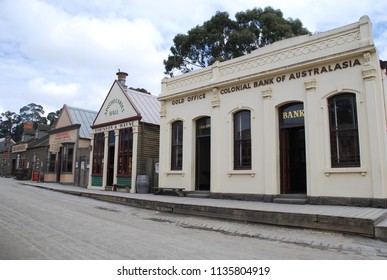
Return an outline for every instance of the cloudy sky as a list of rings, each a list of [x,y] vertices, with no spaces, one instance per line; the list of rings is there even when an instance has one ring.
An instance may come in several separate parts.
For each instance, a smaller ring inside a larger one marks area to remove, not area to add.
[[[187,0],[0,0],[0,113],[7,111],[19,112],[20,108],[30,103],[42,105],[46,113],[60,109],[63,104],[98,111],[114,80],[118,69],[130,73],[127,82],[128,86],[146,89],[157,96],[160,92],[164,69],[163,60],[167,58],[174,36],[179,33],[183,33],[209,19],[218,11],[227,11],[233,19],[235,13],[256,7],[262,8],[269,6],[281,10],[286,18],[300,19],[308,30],[314,32],[325,31],[358,21],[362,15],[368,15],[372,21],[376,45],[381,59],[387,60],[387,1],[367,0],[360,1],[346,0],[299,0],[295,1],[283,0]]]

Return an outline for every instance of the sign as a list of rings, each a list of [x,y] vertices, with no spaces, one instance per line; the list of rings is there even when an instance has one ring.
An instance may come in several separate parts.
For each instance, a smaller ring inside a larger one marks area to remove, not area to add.
[[[40,182],[40,171],[33,171],[32,174],[32,181]]]
[[[28,144],[18,144],[20,145],[16,145],[12,146],[12,153],[26,152],[25,151],[27,150],[28,146]]]
[[[279,115],[280,123],[281,127],[296,126],[300,126],[304,125],[304,108],[303,103],[299,103],[295,104],[294,103],[287,107],[285,107],[279,111]]]
[[[50,145],[63,143],[68,142],[76,142],[77,130],[73,130],[71,131],[67,131],[54,134],[50,136]]]
[[[54,153],[58,153],[60,149],[60,144],[50,144],[49,148],[49,152]]]
[[[206,94],[204,93],[202,94],[198,94],[189,96],[186,98],[181,98],[174,100],[172,100],[172,105],[176,105],[184,103],[185,101],[190,102],[202,100],[206,98]]]
[[[117,129],[122,129],[124,128],[133,127],[133,122],[124,122],[126,123],[122,123],[114,125],[107,126],[93,129],[93,133],[97,133],[111,131]]]
[[[123,101],[118,98],[114,98],[108,103],[104,113],[105,116],[110,116],[117,115],[124,112],[125,110],[124,104]]]
[[[319,67],[312,68],[301,71],[293,72],[287,75],[283,75],[275,76],[255,81],[237,85],[225,88],[220,89],[220,94],[222,95],[239,92],[246,90],[263,86],[267,86],[294,80],[302,78],[307,78],[331,72],[339,71],[358,66],[361,66],[361,63],[359,59],[353,59],[340,62],[341,63],[330,64]]]

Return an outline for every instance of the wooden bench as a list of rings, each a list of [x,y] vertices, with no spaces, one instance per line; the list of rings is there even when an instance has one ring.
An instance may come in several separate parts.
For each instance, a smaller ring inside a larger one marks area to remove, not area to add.
[[[124,184],[113,184],[113,188],[112,191],[117,191],[118,188],[123,188],[128,192],[130,191],[131,187],[130,185]]]
[[[176,194],[181,197],[184,197],[184,192],[185,188],[164,188],[154,187],[153,190],[154,190],[154,194],[157,195],[161,194],[165,192],[172,192]]]

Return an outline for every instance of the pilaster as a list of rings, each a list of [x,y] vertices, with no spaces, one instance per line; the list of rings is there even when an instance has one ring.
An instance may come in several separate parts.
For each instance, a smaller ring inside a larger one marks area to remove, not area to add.
[[[130,192],[132,193],[136,193],[136,187],[137,169],[138,149],[138,132],[139,120],[135,121],[132,128],[133,134],[133,144],[132,163],[132,169],[131,188]]]
[[[113,184],[117,184],[118,165],[118,161],[119,145],[119,139],[120,131],[119,129],[115,129],[114,131],[115,137],[114,158],[114,169],[113,180]]]
[[[279,189],[278,190],[276,167],[276,158],[278,154],[276,151],[276,143],[278,142],[272,140],[276,139],[276,134],[275,130],[278,126],[274,121],[278,119],[275,116],[275,108],[273,108],[272,95],[272,88],[266,88],[261,91],[261,95],[263,100],[263,129],[262,133],[264,140],[264,178],[265,194],[277,194]]]
[[[88,184],[87,188],[91,188],[92,181],[93,165],[93,158],[94,142],[94,138],[95,134],[93,133],[91,133],[90,150],[89,164],[88,177]]]
[[[109,132],[107,131],[105,132],[104,133],[104,151],[103,166],[103,170],[102,187],[105,191],[106,190],[107,182],[108,161],[108,148],[109,136]]]
[[[372,64],[371,58],[369,61],[366,60],[365,66],[362,70],[362,74],[364,82],[365,93],[364,94],[367,114],[369,139],[370,155],[371,159],[370,163],[372,172],[371,173],[372,178],[373,194],[374,198],[379,198],[386,197],[387,193],[386,188],[381,186],[387,186],[387,172],[386,145],[387,145],[385,129],[386,129],[385,117],[382,97],[382,90],[376,77],[378,72]],[[364,54],[365,59],[372,56],[368,53]],[[364,133],[361,130],[360,133]]]
[[[210,188],[211,192],[221,192],[220,173],[221,175],[220,169],[222,165],[220,162],[221,158],[222,158],[220,154],[222,151],[222,145],[218,145],[222,142],[220,135],[220,131],[221,124],[226,120],[222,119],[220,108],[220,94],[218,88],[213,88],[212,93],[213,93],[212,104],[211,130],[211,184]]]
[[[315,110],[319,107],[317,98],[316,93],[317,84],[315,79],[304,81],[305,98],[304,109],[305,141],[306,164],[307,188],[307,195],[314,196],[320,195],[318,180],[319,176],[319,168],[320,158],[324,158],[317,153],[321,152],[322,143],[320,143],[321,137],[319,137],[321,129],[319,122],[318,114],[322,112],[316,112]]]

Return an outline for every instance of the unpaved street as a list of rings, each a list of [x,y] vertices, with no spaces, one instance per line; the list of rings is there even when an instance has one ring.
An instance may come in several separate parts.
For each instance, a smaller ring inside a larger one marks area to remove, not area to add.
[[[113,204],[23,185],[12,179],[0,178],[0,259],[64,259],[68,260],[89,259],[137,260],[150,259],[280,259],[387,259],[387,243],[357,236],[347,236],[342,234],[241,223],[170,214]]]

